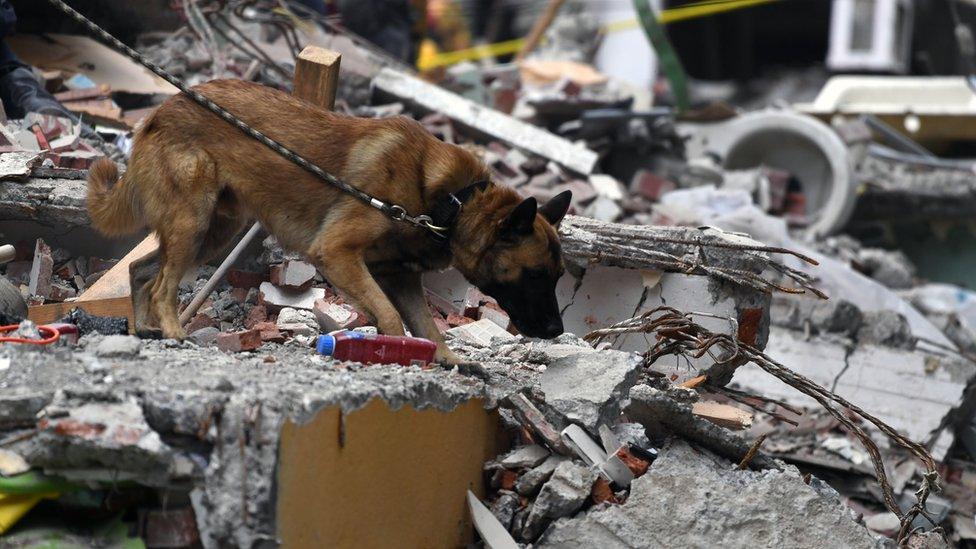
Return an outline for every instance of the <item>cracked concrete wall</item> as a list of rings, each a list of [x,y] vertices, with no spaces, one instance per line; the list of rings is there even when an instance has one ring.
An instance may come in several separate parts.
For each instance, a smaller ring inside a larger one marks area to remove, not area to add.
[[[595,265],[583,271],[581,280],[568,274],[559,281],[556,292],[563,315],[564,327],[567,332],[582,336],[593,330],[627,319],[659,306],[666,305],[688,312],[706,312],[722,318],[702,316],[695,317],[695,321],[718,333],[733,334],[733,328],[728,319],[735,319],[740,337],[761,348],[765,345],[769,331],[770,296],[762,292],[702,276],[618,268]],[[461,300],[470,284],[453,268],[445,271],[425,274],[424,283],[427,288],[449,299]],[[630,335],[620,338],[614,347],[623,350],[643,352],[649,347],[642,335]],[[713,363],[708,360],[693,361],[694,370],[707,370]]]

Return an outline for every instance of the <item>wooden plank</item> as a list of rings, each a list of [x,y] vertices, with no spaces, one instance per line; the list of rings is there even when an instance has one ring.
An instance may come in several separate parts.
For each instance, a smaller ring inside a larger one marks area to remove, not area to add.
[[[102,316],[119,317],[124,316],[128,318],[130,333],[134,328],[131,299],[127,296],[108,298],[87,302],[78,302],[80,301],[47,304],[29,307],[28,318],[36,324],[46,324],[54,322],[62,318],[75,308],[80,308],[93,315]]]
[[[734,406],[719,403],[711,401],[700,401],[693,404],[692,411],[694,415],[708,420],[720,426],[733,430],[741,430],[751,426],[753,419],[753,414]]]
[[[550,0],[545,9],[534,24],[521,49],[516,56],[516,61],[520,61],[526,58],[527,55],[533,51],[556,16],[563,4],[565,0]]]
[[[129,280],[129,266],[135,261],[158,249],[158,242],[154,233],[148,236],[129,252],[115,265],[84,292],[74,303],[85,302],[129,296],[131,292]]]
[[[294,88],[293,95],[323,108],[333,110],[336,92],[337,88],[341,55],[336,52],[315,46],[307,46],[300,54],[296,63]]]

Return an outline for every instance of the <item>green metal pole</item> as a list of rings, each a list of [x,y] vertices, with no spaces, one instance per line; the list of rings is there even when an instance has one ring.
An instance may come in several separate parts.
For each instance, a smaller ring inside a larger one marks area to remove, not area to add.
[[[674,97],[679,114],[686,112],[690,107],[686,73],[661,24],[650,7],[650,0],[632,0],[638,15],[638,19],[659,59],[661,68],[668,80]]]

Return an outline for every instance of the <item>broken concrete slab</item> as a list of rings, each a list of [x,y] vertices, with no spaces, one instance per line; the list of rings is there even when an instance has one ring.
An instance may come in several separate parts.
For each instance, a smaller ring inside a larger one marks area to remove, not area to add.
[[[578,423],[595,433],[600,425],[613,424],[621,411],[631,387],[636,383],[643,360],[639,354],[627,352],[608,350],[596,353],[579,353],[558,359],[551,363],[541,377],[541,387],[549,406],[564,416],[571,422]]]
[[[857,523],[854,513],[844,505],[837,493],[817,479],[806,485],[796,470],[754,472],[735,470],[729,462],[677,439],[663,448],[648,473],[632,482],[630,496],[625,504],[596,506],[581,517],[560,519],[553,524],[536,546],[546,548],[591,548],[721,547],[880,548],[885,545]]]
[[[976,366],[962,359],[863,343],[850,351],[844,342],[822,337],[805,340],[803,333],[773,327],[766,350],[768,355],[798,373],[865,409],[912,440],[926,441],[953,409],[961,406],[967,382],[976,372]],[[745,366],[736,371],[734,381],[751,390],[770,398],[782,399],[798,406],[819,407],[816,402],[755,367]],[[935,459],[942,459],[952,441],[952,430],[944,430],[931,450]]]
[[[416,77],[385,67],[373,78],[372,85],[378,95],[392,98],[424,110],[444,113],[453,121],[478,133],[547,158],[581,174],[592,173],[598,159],[596,152],[572,143],[552,133],[490,108],[480,105],[445,89]]]
[[[0,153],[0,181],[11,180],[21,180],[27,178],[31,173],[33,166],[37,164],[42,155],[40,153],[31,151],[16,151]]]
[[[11,220],[37,221],[61,228],[81,226],[90,226],[91,222],[87,212],[85,201],[87,185],[85,181],[62,179],[47,179],[33,178],[22,182],[0,182],[0,219]]]
[[[70,409],[65,417],[41,419],[38,423],[38,434],[15,448],[32,466],[55,470],[70,479],[74,470],[83,468],[82,478],[110,481],[136,479],[149,486],[163,486],[170,480],[173,463],[172,450],[146,422],[142,409],[135,398],[128,398],[121,402],[90,402]]]
[[[389,516],[409,516],[406,507],[439,516],[436,529],[424,523],[411,534],[419,546],[456,546],[471,538],[462,500],[430,496],[422,501],[413,498],[429,485],[429,479],[416,468],[439,462],[438,470],[451,470],[452,487],[478,486],[484,461],[506,449],[495,437],[499,430],[497,418],[486,406],[502,397],[480,381],[443,369],[424,370],[413,367],[365,368],[338,364],[296,345],[263,346],[261,353],[224,354],[186,342],[144,339],[139,357],[113,358],[108,382],[105,369],[90,369],[93,360],[100,336],[84,336],[73,353],[52,347],[22,350],[8,369],[0,371],[0,431],[35,427],[41,410],[48,409],[51,421],[74,418],[74,410],[86,404],[119,405],[134,397],[147,422],[173,452],[171,462],[138,461],[152,473],[121,471],[119,478],[152,479],[153,485],[194,487],[194,506],[201,534],[211,546],[254,546],[256,542],[289,534],[275,529],[284,520],[302,520],[313,526],[326,524],[319,512],[326,494],[336,513],[349,507],[348,493],[376,494],[370,505],[404,505],[389,511]],[[51,455],[40,456],[27,439],[4,447],[25,457],[32,466],[49,463],[48,472],[57,474],[91,468],[111,482],[118,456],[132,457],[136,449],[112,447],[112,438],[71,440],[71,449],[84,445],[85,453],[39,442]],[[293,428],[290,443],[330,441],[330,457],[319,460],[321,468],[309,474],[307,454],[282,442],[282,426],[290,421]],[[421,428],[424,440],[437,440],[461,452],[445,454],[441,445],[413,446],[417,460],[401,460],[402,445],[414,438]],[[390,476],[378,484],[391,487],[408,477],[417,481],[397,496],[365,486],[378,471]],[[345,523],[328,522],[329,532],[362,527],[364,519],[333,514]],[[275,475],[295,466],[289,492],[275,492]],[[385,523],[382,529],[373,521],[373,529],[388,540],[403,523]],[[423,543],[425,534],[450,535],[454,542]],[[393,414],[404,423],[393,426],[377,419],[377,414]],[[342,459],[347,467],[364,467],[369,475],[335,469]],[[358,438],[359,427],[374,425],[370,438]],[[335,436],[340,424],[345,426],[344,448]],[[301,427],[314,424],[314,435],[302,435]],[[284,451],[290,452],[290,466],[280,463]],[[55,392],[63,395],[54,406],[49,405]],[[323,488],[345,482],[338,492]],[[278,510],[291,501],[291,514]],[[320,477],[325,485],[314,484],[308,477]],[[303,508],[316,510],[297,519]],[[316,423],[325,409],[328,417]],[[7,431],[0,436],[7,443]]]

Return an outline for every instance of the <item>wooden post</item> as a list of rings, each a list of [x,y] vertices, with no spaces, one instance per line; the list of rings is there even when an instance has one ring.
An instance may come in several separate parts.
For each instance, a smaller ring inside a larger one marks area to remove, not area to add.
[[[337,52],[314,46],[307,46],[300,54],[296,63],[294,88],[293,95],[321,107],[333,110],[337,88],[341,55]]]

